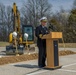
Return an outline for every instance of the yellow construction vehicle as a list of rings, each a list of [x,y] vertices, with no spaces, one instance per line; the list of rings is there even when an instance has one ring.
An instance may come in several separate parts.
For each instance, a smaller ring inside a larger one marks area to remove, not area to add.
[[[22,26],[22,30],[20,27],[20,13],[16,5],[16,3],[13,3],[12,13],[13,23],[13,32],[9,34],[9,41],[10,45],[8,46],[6,46],[6,54],[23,54],[24,52],[25,45],[26,47],[28,43],[29,45],[34,43],[34,29],[32,25],[25,25],[27,24],[23,25]],[[26,33],[28,34],[28,38],[26,41],[26,37],[24,35]]]

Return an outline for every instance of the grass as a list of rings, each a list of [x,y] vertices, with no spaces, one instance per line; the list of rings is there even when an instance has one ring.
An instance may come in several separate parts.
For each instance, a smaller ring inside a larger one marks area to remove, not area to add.
[[[0,47],[4,47],[10,44],[8,43],[10,42],[0,42]]]
[[[66,43],[62,44],[64,43],[59,43],[59,47],[64,47],[65,45],[65,48],[76,48],[76,43]]]
[[[66,43],[62,44],[64,43],[59,43],[59,47],[64,47],[64,44],[66,48],[76,48],[76,43]],[[10,42],[0,42],[0,47],[4,47],[10,44],[8,43]]]

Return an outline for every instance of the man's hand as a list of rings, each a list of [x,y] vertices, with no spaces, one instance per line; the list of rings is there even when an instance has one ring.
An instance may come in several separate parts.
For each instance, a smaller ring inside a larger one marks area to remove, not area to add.
[[[42,38],[43,35],[41,34],[40,33],[39,38]]]

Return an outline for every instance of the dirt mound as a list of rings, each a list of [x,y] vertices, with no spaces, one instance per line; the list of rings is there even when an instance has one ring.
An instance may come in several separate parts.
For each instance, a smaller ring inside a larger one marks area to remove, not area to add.
[[[63,56],[72,54],[76,54],[76,52],[75,52],[68,50],[62,50],[64,51],[59,51],[59,56]]]
[[[32,54],[28,55],[28,54],[18,56],[14,56],[4,57],[0,58],[0,65],[12,63],[24,61],[36,59],[38,58],[38,54],[36,53]],[[76,52],[72,52],[72,51],[67,50],[65,51],[59,51],[59,55],[61,56],[73,54],[76,54]]]
[[[38,56],[38,54],[36,53],[32,54],[28,55],[28,54],[18,56],[14,56],[4,57],[0,58],[0,65],[12,63],[24,61],[36,59]]]

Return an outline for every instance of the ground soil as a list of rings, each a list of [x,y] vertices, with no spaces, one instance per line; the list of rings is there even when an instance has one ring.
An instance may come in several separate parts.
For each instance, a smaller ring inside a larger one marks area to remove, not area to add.
[[[72,54],[76,54],[76,52],[75,52],[68,50],[62,50],[64,51],[59,51],[59,56],[63,56]]]
[[[38,58],[38,54],[36,53],[34,53],[29,55],[27,54],[26,54],[18,56],[12,56],[4,57],[0,57],[0,65],[2,65],[6,64],[19,62],[24,61],[36,59]],[[69,55],[72,54],[76,54],[76,52],[70,51],[71,50],[66,50],[64,51],[59,51],[59,56]]]

